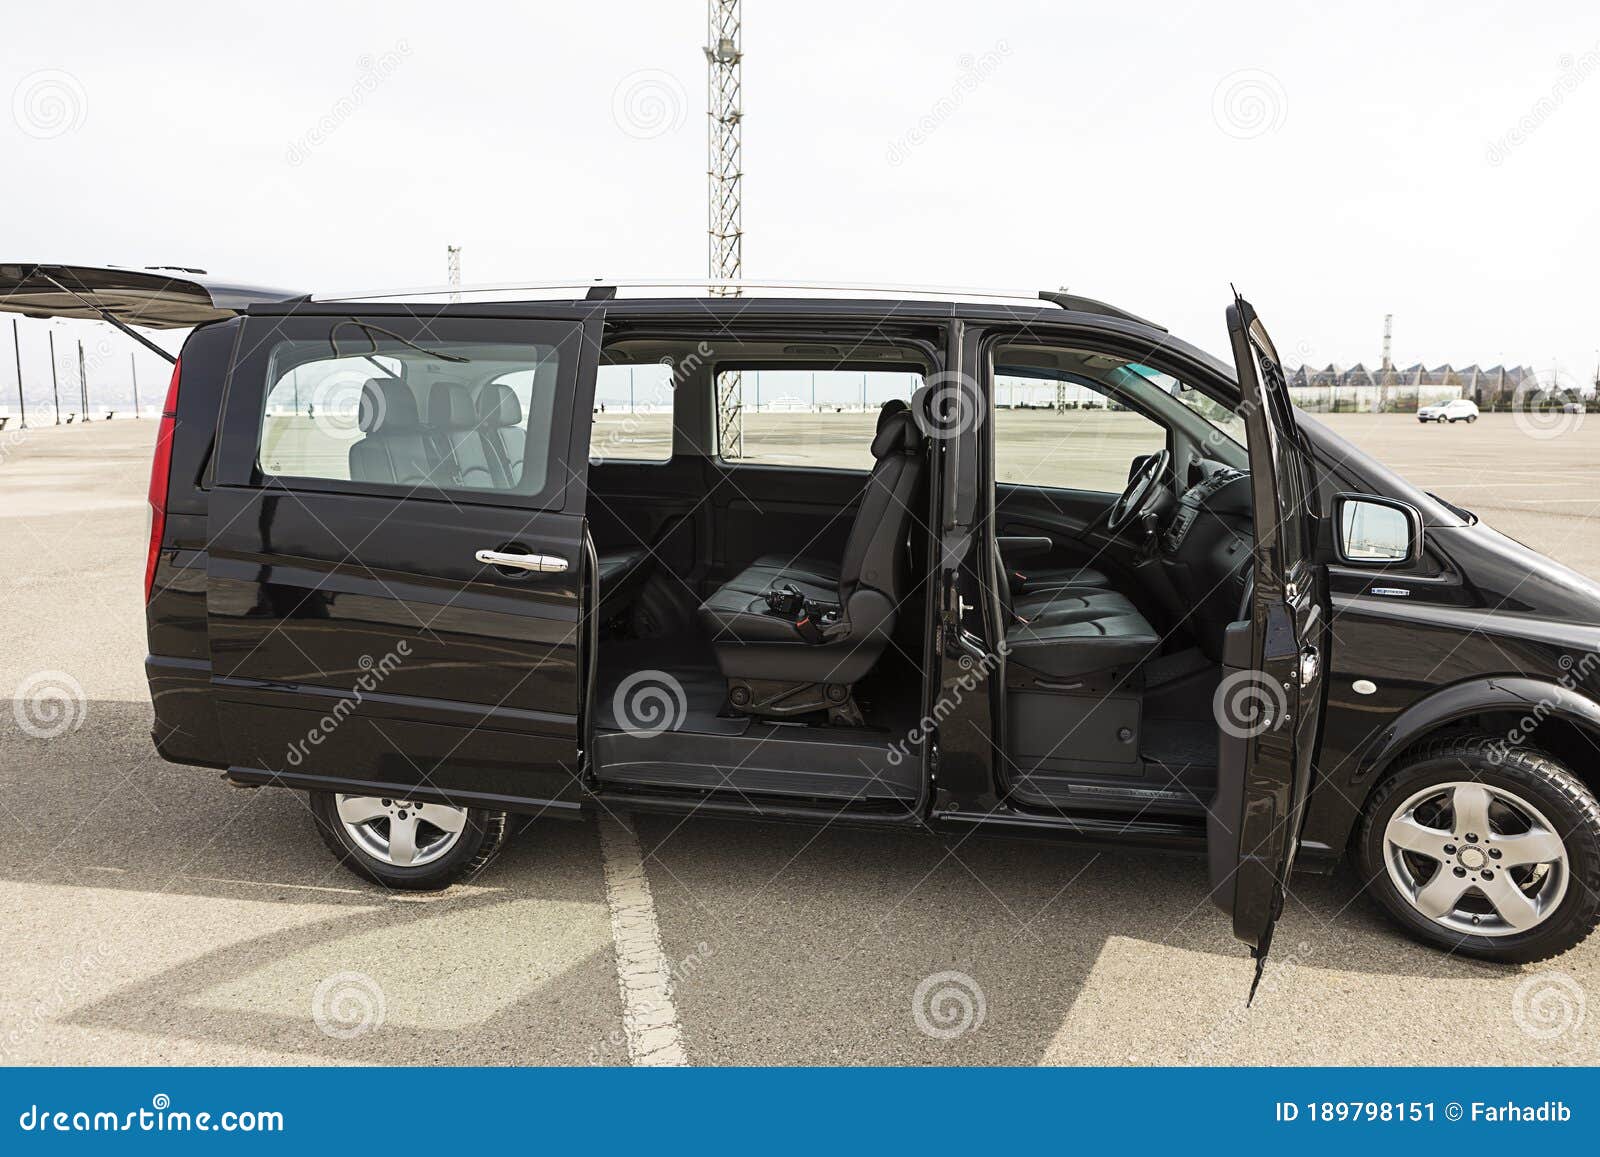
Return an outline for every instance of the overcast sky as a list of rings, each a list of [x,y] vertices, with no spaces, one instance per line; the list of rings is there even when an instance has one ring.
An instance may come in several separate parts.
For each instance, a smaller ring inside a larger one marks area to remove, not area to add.
[[[1177,5],[745,0],[745,276],[1042,288],[1060,286],[1121,304],[1220,354],[1229,281],[1254,301],[1290,362],[1378,362],[1383,314],[1394,313],[1396,362],[1527,362],[1590,382],[1600,341],[1600,10],[1591,2]],[[264,284],[323,290],[443,283],[446,244],[461,244],[466,282],[702,275],[706,264],[705,4],[699,0],[589,3],[275,3],[254,5],[57,3],[9,8],[0,64],[12,115],[0,119],[7,161],[0,258],[194,266]],[[24,377],[48,376],[45,322],[23,322]],[[90,375],[125,380],[128,346],[119,337]]]

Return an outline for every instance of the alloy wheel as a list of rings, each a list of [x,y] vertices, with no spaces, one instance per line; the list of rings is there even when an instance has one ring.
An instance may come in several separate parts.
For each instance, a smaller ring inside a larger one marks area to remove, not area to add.
[[[467,822],[467,809],[397,798],[339,794],[335,799],[338,816],[350,838],[366,854],[383,863],[400,867],[418,867],[434,862],[448,853],[460,839]]]
[[[1512,791],[1483,782],[1459,781],[1431,785],[1408,798],[1394,811],[1384,830],[1385,860],[1389,875],[1399,892],[1421,915],[1456,932],[1490,938],[1529,932],[1558,909],[1571,879],[1566,846],[1555,828],[1536,807]]]

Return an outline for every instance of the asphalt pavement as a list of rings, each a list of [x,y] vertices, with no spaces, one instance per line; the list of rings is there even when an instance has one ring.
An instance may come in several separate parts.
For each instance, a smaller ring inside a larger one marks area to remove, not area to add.
[[[665,962],[667,1002],[653,1012],[690,1064],[1600,1063],[1600,941],[1530,969],[1490,966],[1447,956],[1407,940],[1374,909],[1349,872],[1297,879],[1260,996],[1244,1008],[1252,964],[1208,899],[1200,860],[978,836],[960,840],[852,829],[648,816],[519,823],[501,858],[474,883],[428,897],[392,895],[338,867],[315,834],[302,795],[227,787],[214,771],[164,764],[150,748],[141,590],[151,421],[0,432],[0,686],[37,707],[42,678],[67,688],[53,722],[0,716],[0,1063],[627,1063],[641,1023],[629,986],[646,958]],[[1507,532],[1590,573],[1600,574],[1600,536],[1593,534],[1600,422],[1542,439],[1495,415],[1471,427],[1423,428],[1407,417],[1338,416],[1339,431]]]

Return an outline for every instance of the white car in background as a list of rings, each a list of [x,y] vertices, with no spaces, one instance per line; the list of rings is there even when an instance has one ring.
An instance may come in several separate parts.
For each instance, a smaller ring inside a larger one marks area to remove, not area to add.
[[[1459,398],[1440,404],[1432,405],[1420,408],[1417,413],[1418,422],[1435,421],[1439,423],[1465,421],[1470,423],[1477,420],[1479,413],[1477,405],[1469,399]]]

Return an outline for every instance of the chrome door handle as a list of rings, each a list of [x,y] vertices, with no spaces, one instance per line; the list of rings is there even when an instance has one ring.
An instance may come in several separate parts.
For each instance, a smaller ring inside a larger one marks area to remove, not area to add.
[[[483,564],[532,571],[540,573],[562,573],[568,570],[569,564],[567,560],[559,556],[517,553],[485,549],[476,552],[475,557],[478,562]]]
[[[1299,662],[1299,681],[1302,688],[1307,687],[1317,676],[1320,672],[1320,654],[1317,648],[1313,646],[1308,646],[1302,652]]]

